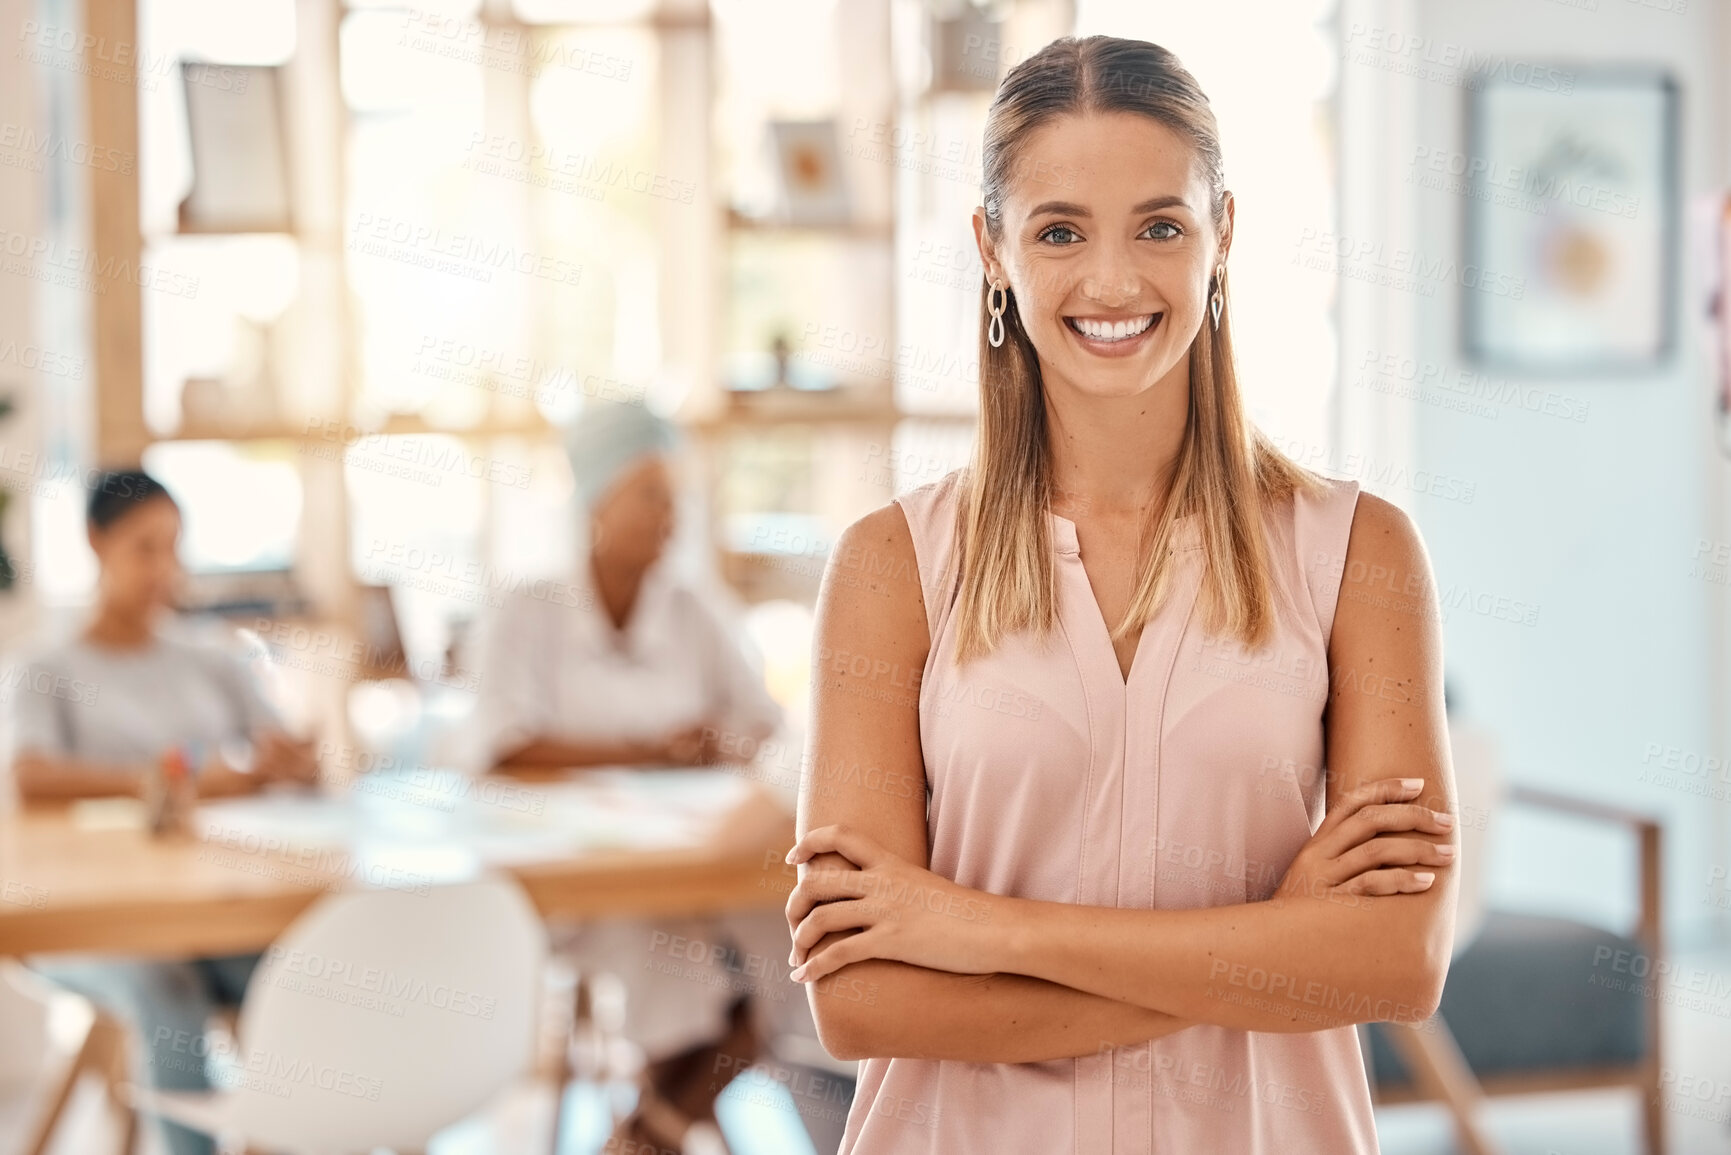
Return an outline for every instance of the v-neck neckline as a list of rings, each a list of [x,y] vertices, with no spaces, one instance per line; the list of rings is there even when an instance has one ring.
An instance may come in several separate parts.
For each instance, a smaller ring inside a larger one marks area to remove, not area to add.
[[[660,620],[664,613],[663,603],[669,595],[672,576],[665,554],[645,569],[623,626],[616,625],[606,604],[593,568],[593,556],[586,556],[578,570],[581,586],[580,596],[585,602],[586,616],[591,620],[590,631],[594,641],[620,658],[638,661],[645,648],[662,628]]]
[[[1075,523],[1070,519],[1056,513],[1048,507],[1046,512],[1053,525],[1053,541],[1056,552],[1061,555],[1074,554],[1082,570],[1081,577],[1094,610],[1093,618],[1110,661],[1110,668],[1119,674],[1119,686],[1127,692],[1141,667],[1146,664],[1140,659],[1151,622],[1144,622],[1127,670],[1119,664],[1117,653],[1112,641],[1111,631],[1080,555],[1079,537]],[[1195,539],[1195,525],[1193,513],[1179,516],[1179,544],[1174,547],[1178,553],[1201,547]]]
[[[1073,521],[1048,509],[1047,513],[1054,523],[1054,543],[1058,554],[1074,554],[1082,571],[1081,577],[1094,611],[1093,619],[1109,660],[1111,669],[1119,675],[1119,687],[1127,692],[1138,671],[1143,664],[1140,660],[1144,641],[1148,633],[1148,622],[1140,630],[1128,669],[1120,665],[1111,632],[1081,557],[1077,529]]]

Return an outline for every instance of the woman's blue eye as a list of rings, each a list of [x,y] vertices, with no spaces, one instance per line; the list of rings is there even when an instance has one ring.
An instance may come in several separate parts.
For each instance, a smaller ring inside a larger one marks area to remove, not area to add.
[[[1076,233],[1069,225],[1055,224],[1042,231],[1038,239],[1060,245],[1068,245],[1079,239]],[[1159,221],[1150,225],[1143,234],[1155,233],[1155,230],[1170,230],[1166,232],[1154,235],[1149,239],[1162,240],[1172,239],[1183,234],[1183,230],[1172,221]]]

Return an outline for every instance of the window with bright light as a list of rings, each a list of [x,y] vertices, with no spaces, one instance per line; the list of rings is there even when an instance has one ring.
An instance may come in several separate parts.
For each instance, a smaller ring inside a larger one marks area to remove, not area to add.
[[[143,466],[167,487],[182,511],[181,563],[190,571],[204,573],[287,569],[293,564],[302,509],[302,489],[298,465],[291,448],[281,443],[161,442],[145,450]]]
[[[1327,21],[1336,0],[1262,0],[1255,4],[1150,4],[1133,0],[1080,0],[1077,35],[1100,33],[1151,40],[1174,52],[1206,92],[1219,124],[1227,184],[1236,197],[1236,219],[1228,272],[1239,379],[1253,419],[1266,431],[1312,444],[1325,444],[1328,406],[1336,374],[1337,332],[1332,313],[1336,279],[1293,264],[1294,245],[1305,230],[1330,231],[1335,221],[1331,99],[1337,62]],[[1250,20],[1259,30],[1254,38],[1236,34]]]

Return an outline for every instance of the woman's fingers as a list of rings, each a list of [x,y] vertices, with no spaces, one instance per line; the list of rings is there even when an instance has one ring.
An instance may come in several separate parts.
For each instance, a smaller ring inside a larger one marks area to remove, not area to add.
[[[1371,896],[1379,896],[1421,892],[1428,889],[1434,883],[1435,873],[1431,871],[1421,871],[1397,867],[1366,871],[1336,889],[1341,893]]]
[[[790,966],[798,966],[806,960],[808,954],[827,934],[849,930],[862,930],[874,924],[876,915],[868,902],[857,899],[825,903],[810,912],[795,927],[792,939],[793,945],[789,960]]]
[[[1366,806],[1407,801],[1417,796],[1424,786],[1424,778],[1387,778],[1364,783],[1346,794],[1325,817],[1312,837],[1321,839]]]
[[[1453,828],[1456,821],[1452,815],[1420,804],[1410,803],[1368,806],[1342,823],[1342,832],[1353,836],[1353,844],[1378,834],[1409,831],[1446,836]]]
[[[831,825],[812,829],[798,841],[785,860],[788,864],[800,864],[818,854],[829,852],[839,853],[863,869],[869,869],[879,863],[888,853],[873,839],[844,825]]]
[[[1359,875],[1382,867],[1399,866],[1446,866],[1454,861],[1455,848],[1451,845],[1434,843],[1420,838],[1385,838],[1371,839],[1353,848],[1330,862],[1325,870],[1330,886],[1339,886]]]
[[[1365,806],[1343,820],[1327,837],[1315,839],[1321,852],[1330,859],[1338,858],[1353,848],[1381,834],[1412,832],[1446,835],[1453,829],[1454,817],[1419,804],[1400,804],[1380,804]]]
[[[823,867],[808,867],[804,876],[794,887],[785,906],[785,915],[790,926],[798,926],[816,907],[841,899],[858,898],[866,894],[870,883],[863,871]]]
[[[862,933],[832,942],[813,954],[791,972],[790,978],[798,982],[816,982],[852,963],[878,957],[876,950],[878,932],[868,930]]]

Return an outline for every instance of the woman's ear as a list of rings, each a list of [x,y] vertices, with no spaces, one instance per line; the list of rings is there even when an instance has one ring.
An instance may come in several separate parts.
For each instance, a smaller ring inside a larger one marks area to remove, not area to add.
[[[1227,258],[1230,247],[1234,229],[1235,215],[1235,199],[1229,189],[1224,194],[1224,212],[1225,222],[1221,236],[1217,264],[1224,263]]]
[[[987,227],[984,206],[977,206],[972,215],[972,222],[977,247],[988,284],[1003,278],[1003,272],[997,261],[996,254]]]

